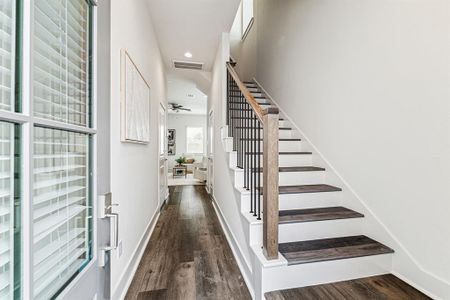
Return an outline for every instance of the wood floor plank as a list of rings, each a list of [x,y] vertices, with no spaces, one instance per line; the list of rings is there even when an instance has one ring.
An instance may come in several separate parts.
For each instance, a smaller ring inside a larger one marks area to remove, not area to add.
[[[307,287],[269,292],[264,295],[267,300],[295,300],[299,299],[304,300],[391,300],[425,300],[432,299],[393,275],[389,274],[387,275],[377,276],[346,281]]]
[[[195,272],[194,262],[190,262],[188,263],[182,263],[177,266],[174,271],[172,275],[172,279],[167,290],[167,299],[174,300],[195,300],[196,298]]]
[[[171,299],[167,297],[167,291],[166,289],[162,289],[160,290],[148,291],[142,292],[138,292],[137,299],[138,300],[166,300]]]
[[[227,299],[246,300],[251,298],[214,210],[210,199],[203,186],[177,186],[170,188],[170,197],[162,211],[126,296],[126,300],[147,300],[160,299],[164,300],[181,299]]]

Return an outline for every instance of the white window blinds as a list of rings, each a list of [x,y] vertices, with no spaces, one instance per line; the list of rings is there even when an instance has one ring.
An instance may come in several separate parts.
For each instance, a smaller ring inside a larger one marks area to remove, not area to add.
[[[89,106],[87,101],[88,87],[88,34],[89,8],[85,0],[34,0],[34,68],[33,72],[34,80],[34,112],[35,116],[82,126],[88,125]]]
[[[53,129],[36,126],[34,130],[33,155],[33,258],[33,299],[49,299],[58,294],[64,287],[87,263],[91,258],[91,210],[89,206],[90,177],[89,154],[89,134],[67,131],[63,125],[55,125]],[[86,127],[90,127],[89,120],[89,6],[85,0],[33,0],[33,46],[32,50],[33,66],[33,110],[34,116],[64,123]]]
[[[14,125],[8,123],[0,122],[0,299],[8,299],[13,298],[14,292],[14,241],[15,231],[14,224],[15,220],[14,209]],[[0,110],[14,111],[15,95],[14,91],[15,81],[15,24],[16,20],[15,5],[15,0],[0,0]]]
[[[14,125],[2,122],[0,122],[0,299],[8,299],[12,298],[14,287],[14,199]]]
[[[15,50],[15,0],[0,0],[0,109],[10,111],[14,110],[14,82]]]
[[[88,201],[89,191],[88,138],[86,134],[36,127],[34,131],[34,195],[33,199],[34,245],[34,295],[36,299],[47,299],[54,295],[84,264],[89,258]]]

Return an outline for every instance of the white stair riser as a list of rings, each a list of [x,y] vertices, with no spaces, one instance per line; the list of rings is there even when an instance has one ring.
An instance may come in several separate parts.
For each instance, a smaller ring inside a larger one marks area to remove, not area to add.
[[[279,210],[299,209],[312,208],[329,207],[342,205],[341,204],[343,194],[340,192],[325,192],[323,193],[312,193],[290,194],[283,194],[279,195]]]
[[[265,292],[277,290],[294,288],[342,281],[385,274],[390,273],[392,266],[392,254],[379,255],[323,262],[268,268],[262,269],[262,295],[257,295],[257,299],[262,299]]]
[[[320,171],[314,172],[279,172],[279,186],[286,185],[293,185],[314,184],[319,184],[324,183],[325,176],[325,172]],[[244,171],[235,171],[235,187],[243,187],[245,182],[244,179]],[[261,174],[261,181],[263,184],[263,174]]]
[[[252,97],[261,97],[265,96],[263,93],[259,92],[252,92],[250,93],[254,96]]]
[[[326,193],[314,193],[292,194],[283,194],[279,195],[279,210],[301,209],[314,208],[329,207],[333,207],[342,205],[341,201],[342,193],[338,192],[330,192]],[[240,198],[241,212],[250,212],[251,200],[250,193],[246,192],[241,194]],[[261,200],[262,202],[262,195]]]
[[[312,165],[312,155],[306,154],[300,154],[298,155],[279,155],[279,166],[282,167],[303,166],[308,166]]]
[[[321,171],[314,171],[310,172],[280,172],[279,175],[279,184],[280,186],[287,185],[292,185],[315,184],[321,184],[325,182],[325,172]]]
[[[282,139],[288,139],[292,137],[292,130],[279,130],[279,138]],[[252,136],[252,132],[248,132],[249,136],[246,136],[246,138],[254,138],[252,137],[258,138],[258,136],[257,131],[254,131]],[[260,132],[259,138],[262,139],[263,139],[263,129],[261,129]],[[238,139],[240,138],[239,135],[236,135],[237,140]],[[243,135],[246,135],[246,133],[243,133]]]
[[[286,224],[279,224],[279,243],[294,242],[308,240],[330,238],[335,238],[345,236],[363,235],[362,228],[363,218],[356,218],[354,219],[347,219],[300,223]],[[249,237],[251,245],[262,246],[262,235],[263,233],[262,224],[252,224],[252,230]],[[241,212],[250,214],[249,212]],[[253,217],[255,221],[257,217]]]
[[[312,155],[306,154],[296,154],[294,155],[279,155],[279,166],[282,167],[303,166],[308,166],[312,165]],[[237,165],[237,153],[238,152],[234,151],[229,153],[230,155],[230,165],[229,163],[230,168],[235,168]],[[261,168],[263,163],[262,155],[260,155],[260,158]]]
[[[280,224],[279,229],[279,242],[281,243],[308,240],[330,238],[334,238],[346,236],[354,236],[363,234],[362,227],[363,218],[354,218],[352,219],[345,219],[324,221],[310,222],[286,224]]]
[[[302,151],[302,142],[297,140],[291,140],[289,141],[279,141],[279,152],[298,152]],[[263,142],[261,141],[260,141],[260,148],[261,150],[263,146]],[[253,147],[253,145],[251,145],[248,147]]]

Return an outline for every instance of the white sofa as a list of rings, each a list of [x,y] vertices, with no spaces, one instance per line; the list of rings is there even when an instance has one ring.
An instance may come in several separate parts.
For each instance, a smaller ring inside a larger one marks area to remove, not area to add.
[[[205,157],[203,157],[201,161],[202,162],[198,162],[194,163],[193,177],[201,181],[206,181],[207,179],[207,158]]]

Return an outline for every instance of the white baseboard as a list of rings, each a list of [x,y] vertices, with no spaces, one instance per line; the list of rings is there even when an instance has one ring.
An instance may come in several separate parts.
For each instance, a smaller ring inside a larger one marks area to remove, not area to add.
[[[371,216],[380,227],[389,237],[389,238],[395,245],[388,245],[395,250],[394,258],[394,266],[395,266],[396,255],[403,254],[406,259],[403,259],[403,265],[399,268],[393,267],[392,273],[409,284],[430,297],[434,299],[440,299],[447,300],[450,293],[450,282],[433,274],[420,264],[397,237],[380,219],[367,204],[324,156],[299,127],[262,86],[254,77],[254,81],[271,102],[275,104],[285,119],[291,123],[291,127],[294,127],[301,135],[304,140],[311,146],[314,151],[325,163],[327,169],[331,170],[348,189],[353,197],[359,201],[366,210],[366,217]],[[420,282],[411,278],[421,277]]]
[[[160,213],[160,209],[157,208],[146,229],[134,251],[131,259],[121,276],[118,285],[112,293],[112,300],[120,299],[120,300],[124,299],[133,279],[139,264],[145,251],[147,245],[150,239],[152,233],[159,218]]]
[[[255,299],[255,295],[254,290],[252,278],[253,278],[251,266],[242,253],[244,253],[240,249],[240,247],[232,232],[229,228],[226,220],[215,198],[211,195],[213,206],[215,210],[229,245],[232,251],[235,258],[244,280],[253,299]]]

